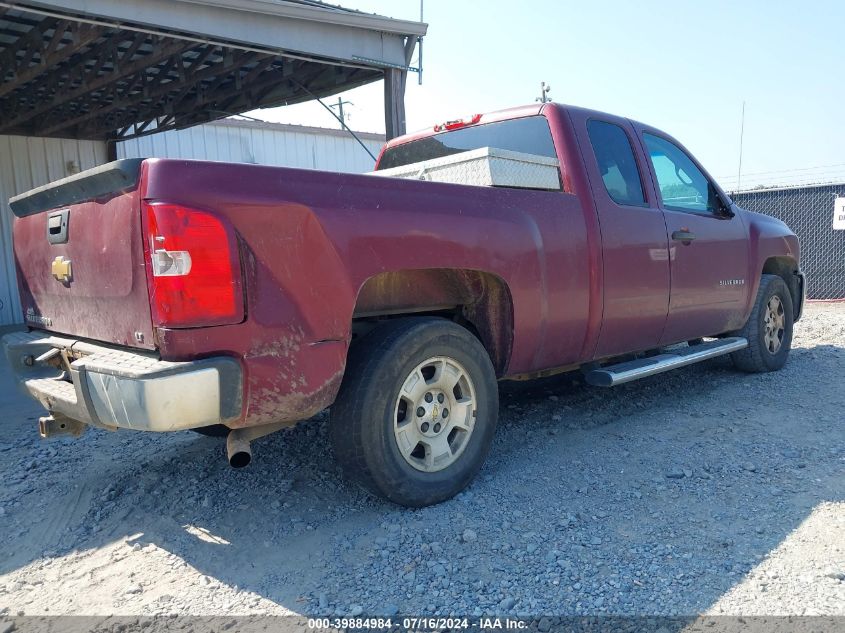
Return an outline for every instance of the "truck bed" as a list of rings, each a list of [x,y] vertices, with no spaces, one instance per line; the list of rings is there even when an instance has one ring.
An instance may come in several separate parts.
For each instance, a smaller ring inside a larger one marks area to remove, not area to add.
[[[580,359],[595,317],[590,314],[588,229],[579,198],[569,193],[471,186],[239,164],[153,159],[142,162],[136,188],[59,208],[70,208],[67,245],[49,244],[46,235],[49,212],[34,213],[16,221],[16,252],[20,264],[23,305],[34,314],[31,327],[67,336],[156,350],[161,359],[174,362],[224,354],[238,359],[244,368],[246,410],[236,425],[309,417],[329,405],[340,386],[353,319],[370,313],[373,305],[400,313],[438,302],[480,311],[490,325],[483,333],[497,349],[497,373],[504,375]],[[210,212],[229,223],[235,233],[243,275],[244,315],[240,322],[213,327],[160,327],[151,318],[141,239],[141,205],[153,201],[174,202]],[[51,276],[51,261],[60,253],[73,262],[73,280],[67,285]],[[551,289],[551,276],[568,271]]]

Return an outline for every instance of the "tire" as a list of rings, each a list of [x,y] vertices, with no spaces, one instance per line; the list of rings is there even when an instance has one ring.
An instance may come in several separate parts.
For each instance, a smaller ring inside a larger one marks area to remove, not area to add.
[[[469,331],[445,319],[419,317],[398,319],[380,326],[356,343],[350,351],[345,373],[339,394],[330,411],[329,432],[335,455],[347,476],[375,495],[404,506],[422,508],[450,498],[467,486],[483,465],[493,440],[498,416],[498,389],[494,370],[486,350]]]
[[[227,437],[231,429],[221,424],[212,425],[190,429],[193,432],[205,436],[223,438]]]
[[[747,322],[736,334],[747,339],[749,343],[748,348],[730,354],[735,366],[739,369],[749,372],[768,372],[781,369],[786,362],[790,351],[793,331],[793,304],[791,295],[787,286],[780,276],[766,274],[762,276],[756,300]],[[777,318],[772,318],[773,313]]]

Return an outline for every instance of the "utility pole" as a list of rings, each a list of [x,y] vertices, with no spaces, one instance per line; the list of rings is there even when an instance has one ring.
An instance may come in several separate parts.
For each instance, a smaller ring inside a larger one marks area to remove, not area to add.
[[[743,145],[744,130],[745,108],[745,101],[742,102],[741,126],[740,135],[738,169],[737,184],[736,188],[738,192],[741,188],[741,169],[742,165]]]
[[[548,94],[552,88],[544,83],[546,82],[541,82],[541,96],[535,99],[536,102],[545,103],[553,101]]]
[[[354,105],[354,103],[347,101],[343,101],[342,97],[338,97],[337,103],[329,106],[332,108],[338,108],[338,117],[341,121],[345,123],[346,119],[344,112],[344,105]]]
[[[418,40],[418,61],[417,65],[419,70],[418,73],[418,85],[422,85],[423,52],[423,37],[419,35]],[[423,4],[424,0],[420,0],[420,23],[424,23],[424,6]]]

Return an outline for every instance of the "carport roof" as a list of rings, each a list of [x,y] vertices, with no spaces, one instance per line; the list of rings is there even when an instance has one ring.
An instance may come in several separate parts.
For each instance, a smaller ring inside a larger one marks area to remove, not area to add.
[[[17,2],[0,0],[0,134],[98,139],[118,139],[185,127],[257,108],[296,103],[333,94],[380,79],[388,69],[407,69],[417,38],[425,34],[427,24],[393,19],[308,0],[145,0],[139,3],[122,0],[62,0]]]

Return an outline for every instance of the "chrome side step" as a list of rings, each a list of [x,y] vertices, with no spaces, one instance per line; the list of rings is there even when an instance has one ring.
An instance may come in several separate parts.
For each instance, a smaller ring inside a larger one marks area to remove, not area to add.
[[[748,346],[748,341],[741,337],[731,337],[711,341],[698,345],[671,351],[651,357],[624,362],[591,370],[585,373],[585,380],[589,385],[604,387],[610,387],[692,364],[743,349]]]

